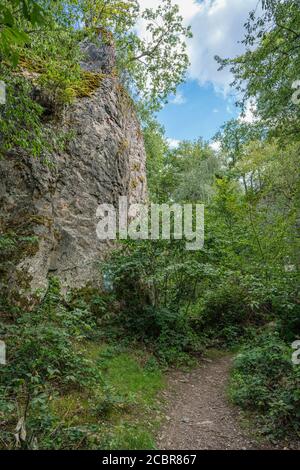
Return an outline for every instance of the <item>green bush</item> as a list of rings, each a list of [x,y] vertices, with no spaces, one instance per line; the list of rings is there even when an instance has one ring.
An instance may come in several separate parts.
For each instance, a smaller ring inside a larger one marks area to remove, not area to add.
[[[235,360],[230,389],[230,393],[234,403],[257,414],[263,422],[263,431],[271,437],[281,437],[290,433],[293,437],[300,436],[300,366],[292,364],[292,348],[280,339],[278,333],[265,332],[257,337],[254,343],[243,348]]]
[[[266,280],[263,276],[230,271],[224,272],[218,279],[207,287],[192,307],[193,326],[198,333],[205,336],[213,345],[230,346],[244,342],[253,328],[260,327],[274,320],[278,323],[282,338],[292,342],[300,326],[300,306],[297,302],[297,294],[295,284],[288,275],[283,275]]]
[[[2,336],[6,342],[8,354],[8,363],[1,376],[2,383],[12,388],[24,383],[28,389],[34,388],[47,382],[62,386],[73,384],[80,386],[84,385],[87,381],[95,379],[89,363],[80,351],[76,349],[76,342],[79,346],[80,341],[88,335],[92,328],[93,322],[92,318],[88,316],[88,312],[76,309],[71,311],[60,303],[59,285],[56,280],[52,278],[48,292],[43,302],[35,311],[22,314],[13,325],[2,325]]]
[[[63,304],[59,294],[60,288],[57,280],[52,279],[47,293],[43,301],[34,311],[21,314],[13,324],[0,323],[1,338],[6,342],[7,352],[7,364],[1,372],[0,385],[2,396],[0,403],[0,416],[5,428],[5,443],[10,446],[14,441],[14,429],[21,415],[24,419],[24,430],[26,427],[26,437],[18,443],[27,448],[34,446],[34,441],[36,434],[40,438],[54,427],[55,419],[49,407],[51,400],[56,393],[74,389],[81,390],[92,387],[101,381],[101,376],[91,361],[85,358],[80,345],[83,339],[87,339],[91,333],[94,323],[93,318],[88,311],[76,309],[69,309],[67,305]]]
[[[195,260],[193,256],[186,252],[184,242],[172,241],[142,242],[130,242],[124,243],[123,247],[112,255],[104,269],[104,273],[109,273],[113,287],[115,298],[120,307],[118,313],[110,318],[110,325],[106,324],[106,330],[110,330],[117,325],[119,329],[119,338],[129,337],[142,342],[152,349],[160,360],[164,362],[181,362],[188,358],[188,354],[203,348],[191,325],[189,312],[195,297],[197,286],[207,274],[205,265]]]
[[[300,329],[300,313],[299,290],[299,274],[295,271],[290,273],[285,273],[285,275],[280,277],[277,283],[274,287],[273,306],[278,323],[278,325],[281,337],[290,342],[294,341],[296,336],[299,335]]]
[[[230,280],[224,282],[220,281],[220,284],[205,291],[194,308],[194,321],[195,327],[199,333],[204,335],[212,344],[229,346],[240,342],[248,326],[260,322],[259,314],[251,307],[247,301],[247,292],[243,286]]]

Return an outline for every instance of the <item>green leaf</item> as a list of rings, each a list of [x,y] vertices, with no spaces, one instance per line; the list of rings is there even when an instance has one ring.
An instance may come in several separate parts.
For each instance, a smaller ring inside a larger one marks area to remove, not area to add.
[[[10,44],[11,43],[22,46],[23,45],[27,42],[29,42],[30,38],[29,37],[25,32],[21,31],[14,27],[6,27],[3,32],[4,37],[6,41]]]
[[[32,11],[30,16],[30,20],[33,25],[38,24],[36,25],[41,25],[45,23],[46,19],[44,10],[36,3],[34,3],[33,6]]]
[[[9,9],[5,9],[2,17],[0,21],[0,25],[1,23],[7,26],[12,27],[14,25],[15,21],[13,16],[10,10]]]

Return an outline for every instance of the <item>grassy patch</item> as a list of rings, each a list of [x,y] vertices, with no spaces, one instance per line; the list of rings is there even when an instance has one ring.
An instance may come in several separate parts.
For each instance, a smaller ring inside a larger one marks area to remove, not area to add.
[[[155,445],[153,436],[158,424],[160,412],[157,395],[164,385],[163,375],[149,354],[142,350],[126,350],[102,344],[87,343],[84,348],[85,356],[92,361],[99,371],[103,379],[95,389],[83,392],[75,391],[53,398],[52,409],[62,427],[69,429],[76,428],[86,429],[90,427],[89,439],[84,441],[82,448],[122,449],[126,450],[147,449],[154,449]]]

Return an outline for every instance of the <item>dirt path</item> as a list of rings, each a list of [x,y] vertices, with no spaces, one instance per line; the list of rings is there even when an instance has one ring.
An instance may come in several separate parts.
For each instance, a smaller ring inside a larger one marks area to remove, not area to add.
[[[164,450],[171,450],[234,449],[249,449],[268,448],[260,446],[243,431],[239,423],[238,411],[228,403],[226,396],[226,388],[232,359],[229,355],[214,359],[205,359],[198,368],[189,372],[177,371],[172,373],[169,379],[169,386],[166,395],[168,405],[166,421],[158,437],[158,448]]]

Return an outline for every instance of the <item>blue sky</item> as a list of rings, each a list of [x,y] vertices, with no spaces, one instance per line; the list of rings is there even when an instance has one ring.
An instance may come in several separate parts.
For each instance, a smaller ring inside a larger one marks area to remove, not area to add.
[[[245,50],[241,41],[244,37],[244,25],[251,10],[260,8],[258,0],[171,0],[173,4],[178,4],[185,25],[191,25],[193,37],[187,41],[187,50],[190,62],[190,66],[187,72],[187,82],[178,87],[176,97],[170,97],[169,102],[158,115],[158,120],[165,126],[166,136],[174,145],[181,140],[202,137],[206,140],[211,139],[223,123],[231,118],[239,116],[239,112],[234,104],[235,100],[229,85],[233,78],[228,69],[218,72],[218,65],[214,58],[215,54],[223,58],[239,56]],[[156,8],[162,0],[139,0],[141,8]],[[141,37],[146,37],[145,24],[141,21],[138,26],[138,30]],[[246,119],[251,121],[251,111]]]
[[[181,97],[174,104],[172,97],[168,104],[159,112],[158,117],[159,122],[165,127],[167,137],[173,141],[180,140],[192,140],[202,136],[206,140],[210,140],[219,129],[224,122],[234,117],[238,117],[239,112],[234,103],[234,98],[228,96],[224,97],[221,93],[216,92],[213,85],[209,83],[201,85],[195,80],[189,80],[179,87],[177,96]]]

